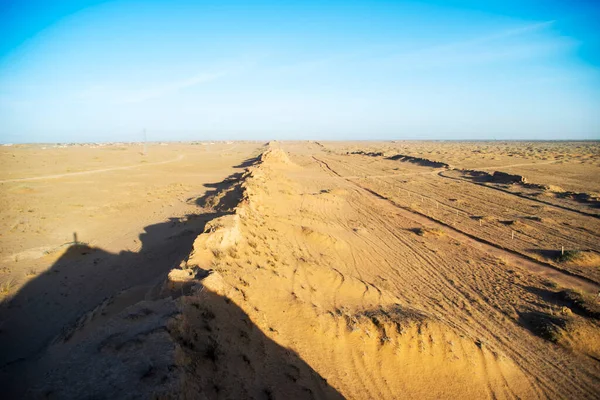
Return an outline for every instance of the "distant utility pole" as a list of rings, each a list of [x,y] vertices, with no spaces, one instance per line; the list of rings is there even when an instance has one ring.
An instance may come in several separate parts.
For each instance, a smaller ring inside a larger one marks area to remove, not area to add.
[[[146,155],[147,149],[147,139],[146,130],[144,127],[143,134],[144,139],[143,150],[143,155]]]

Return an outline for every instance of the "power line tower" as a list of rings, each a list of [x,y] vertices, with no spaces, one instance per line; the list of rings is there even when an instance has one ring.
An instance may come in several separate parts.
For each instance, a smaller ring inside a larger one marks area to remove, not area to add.
[[[144,127],[143,134],[143,155],[145,156],[147,153],[147,139],[146,130]]]

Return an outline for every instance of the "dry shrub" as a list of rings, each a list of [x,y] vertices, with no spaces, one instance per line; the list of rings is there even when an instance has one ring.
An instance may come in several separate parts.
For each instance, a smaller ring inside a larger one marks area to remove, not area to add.
[[[412,229],[413,232],[420,236],[429,236],[440,237],[445,235],[444,231],[438,228],[420,227]]]
[[[576,312],[590,318],[600,320],[600,304],[597,299],[599,297],[571,289],[567,289],[558,293],[560,299],[564,301]]]
[[[10,278],[6,280],[0,285],[0,298],[8,297],[13,291],[15,287],[15,280],[11,278]]]
[[[522,319],[533,333],[542,338],[557,344],[563,336],[568,324],[569,317],[565,315],[558,316],[540,312],[529,312],[521,316]]]
[[[559,262],[572,262],[578,260],[581,256],[581,252],[577,250],[566,250],[557,256],[556,259]]]

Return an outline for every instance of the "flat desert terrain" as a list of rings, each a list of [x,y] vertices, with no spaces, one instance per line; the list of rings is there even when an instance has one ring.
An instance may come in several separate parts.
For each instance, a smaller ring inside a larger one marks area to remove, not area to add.
[[[317,142],[214,142],[94,145],[17,145],[0,148],[0,383],[7,398],[79,399],[83,398],[252,399],[445,399],[596,399],[600,395],[600,142]]]

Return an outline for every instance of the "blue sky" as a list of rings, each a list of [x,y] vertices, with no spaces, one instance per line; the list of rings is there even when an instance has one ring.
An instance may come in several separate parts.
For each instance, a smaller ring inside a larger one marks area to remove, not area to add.
[[[423,2],[365,1],[262,1],[0,1],[0,142],[29,142],[141,140],[144,127],[153,140],[278,139],[600,139],[600,1],[435,1]]]

